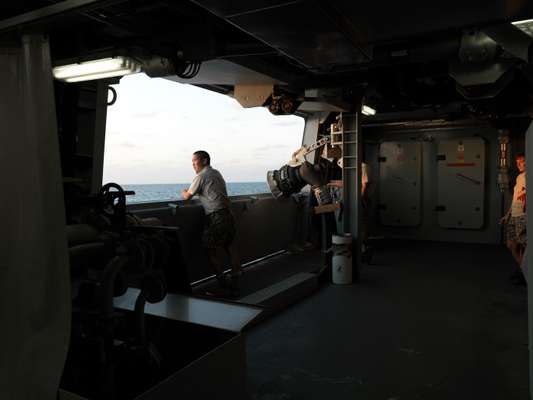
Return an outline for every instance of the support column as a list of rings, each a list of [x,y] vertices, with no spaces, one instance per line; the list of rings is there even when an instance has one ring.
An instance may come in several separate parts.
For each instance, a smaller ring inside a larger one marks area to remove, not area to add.
[[[93,152],[93,161],[91,187],[91,193],[96,194],[102,186],[105,148],[105,140],[107,115],[108,83],[104,80],[99,80],[97,84],[96,101],[95,120]]]
[[[309,114],[306,119],[303,135],[302,145],[313,145],[318,139],[318,132],[323,114],[322,112],[315,112]],[[325,213],[320,217],[321,231],[320,233],[321,237],[322,261],[324,266],[328,266],[329,256],[327,252],[328,247],[327,228],[327,223]],[[306,203],[305,214],[305,221],[303,231],[307,232],[311,229],[313,208],[313,199],[314,195],[310,193]],[[315,164],[316,150],[306,155],[305,159],[312,164]]]
[[[530,390],[530,398],[533,399],[533,344],[533,292],[530,287],[528,291],[528,312],[529,334],[529,368]],[[533,120],[526,132],[525,145],[526,169],[526,177],[533,177]],[[526,195],[527,225],[528,247],[532,244],[528,237],[533,235],[533,219],[531,216],[531,210],[533,210],[533,196],[529,195]],[[533,281],[533,252],[528,249],[525,261],[527,264],[527,281],[530,286]],[[526,187],[528,182],[526,180]]]
[[[316,112],[309,115],[306,119],[304,130],[302,145],[310,145],[316,142],[318,137],[318,131],[321,119],[322,113],[320,112]],[[305,159],[311,163],[314,164],[316,150],[305,156]]]
[[[343,227],[344,233],[350,233],[352,236],[353,244],[352,248],[353,276],[354,281],[357,281],[359,277],[359,267],[361,260],[361,240],[360,236],[361,212],[361,203],[360,199],[361,185],[362,139],[360,129],[360,115],[358,111],[353,114],[342,114],[343,167]],[[358,110],[361,108],[356,106],[355,109]]]
[[[36,399],[55,400],[69,343],[71,306],[69,268],[67,250],[65,216],[54,94],[49,46],[44,36],[26,36],[11,48],[0,48],[0,85],[2,92],[0,99],[0,119],[3,125],[0,131],[0,180],[3,184],[1,213],[0,270],[0,318],[2,325],[0,332],[0,396],[3,400]]]

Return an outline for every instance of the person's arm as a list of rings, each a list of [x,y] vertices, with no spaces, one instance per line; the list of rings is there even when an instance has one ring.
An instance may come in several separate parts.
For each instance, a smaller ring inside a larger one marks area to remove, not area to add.
[[[526,212],[526,194],[525,187],[524,187],[521,195],[518,196],[518,200],[522,202],[522,208],[523,212]]]
[[[512,206],[511,206],[503,217],[500,219],[499,224],[507,224],[509,219],[511,216],[511,214]]]
[[[181,194],[182,194],[183,199],[186,201],[190,200],[194,195],[198,193],[200,187],[201,179],[201,178],[198,174],[193,180],[188,190],[182,190]]]
[[[364,198],[366,196],[369,183],[368,170],[368,166],[366,163],[362,163],[361,166],[361,197]]]
[[[332,180],[326,184],[330,187],[343,188],[343,181],[341,180]]]

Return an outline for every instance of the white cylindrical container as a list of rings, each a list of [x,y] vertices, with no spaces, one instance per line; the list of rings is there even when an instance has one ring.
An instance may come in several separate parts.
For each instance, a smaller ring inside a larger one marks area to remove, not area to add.
[[[335,284],[352,284],[352,235],[348,233],[343,235],[332,235],[332,242],[333,255],[332,260],[332,282]]]

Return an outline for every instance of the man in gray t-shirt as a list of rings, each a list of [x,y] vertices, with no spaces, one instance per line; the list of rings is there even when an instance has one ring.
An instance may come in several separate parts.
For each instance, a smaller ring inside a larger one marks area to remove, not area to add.
[[[208,258],[221,286],[226,286],[221,261],[218,256],[218,249],[222,248],[227,252],[231,260],[232,266],[231,283],[229,288],[233,296],[238,296],[238,280],[241,268],[240,260],[234,244],[235,232],[235,224],[233,216],[230,210],[230,202],[227,195],[226,184],[220,172],[211,167],[209,154],[204,151],[196,151],[192,157],[192,165],[196,175],[188,189],[182,191],[182,196],[186,201],[196,195],[199,199],[204,209],[206,221],[203,236],[203,244],[208,248]]]

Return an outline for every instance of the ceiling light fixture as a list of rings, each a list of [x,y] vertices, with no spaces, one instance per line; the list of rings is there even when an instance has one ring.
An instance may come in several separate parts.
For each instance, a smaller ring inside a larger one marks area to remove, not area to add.
[[[533,19],[527,19],[529,20],[524,20],[512,22],[512,24],[516,26],[516,27],[524,32],[529,35],[533,37]]]
[[[57,66],[53,68],[53,74],[55,79],[67,82],[76,82],[122,76],[141,72],[141,64],[128,57],[118,56],[95,60],[87,61],[73,64]]]
[[[524,20],[512,22],[513,25],[519,25],[533,23],[533,19],[526,19],[528,20]]]
[[[363,105],[361,109],[362,114],[368,116],[372,116],[376,114],[376,110],[366,105]]]

